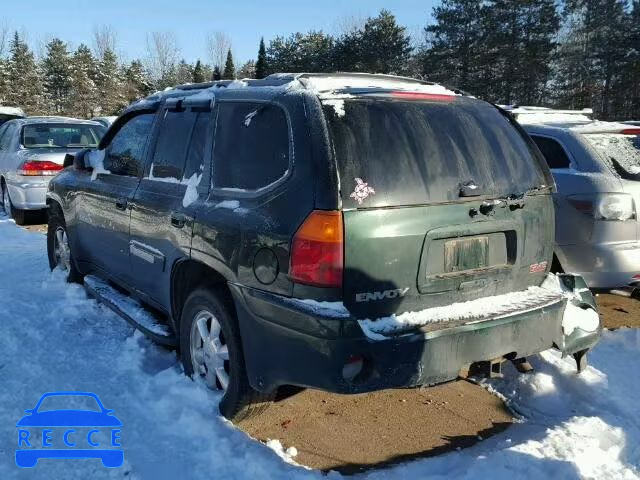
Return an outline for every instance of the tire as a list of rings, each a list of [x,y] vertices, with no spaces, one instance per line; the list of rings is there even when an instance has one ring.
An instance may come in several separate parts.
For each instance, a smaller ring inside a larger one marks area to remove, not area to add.
[[[17,225],[25,225],[26,221],[26,211],[21,209],[16,209],[12,204],[6,184],[3,181],[2,186],[2,201],[3,209],[6,215],[13,219]]]
[[[209,388],[224,391],[219,407],[221,415],[234,422],[238,422],[259,415],[271,404],[276,392],[264,393],[254,390],[249,383],[243,354],[239,328],[231,305],[223,300],[209,289],[199,288],[190,294],[184,305],[180,321],[180,356],[186,374],[195,379],[201,378]],[[205,343],[204,338],[208,338],[210,343]]]
[[[72,283],[83,283],[83,276],[77,269],[71,249],[68,240],[68,236],[65,222],[59,208],[51,209],[48,219],[47,240],[47,248],[49,264],[51,270],[60,269],[67,273],[67,282]]]

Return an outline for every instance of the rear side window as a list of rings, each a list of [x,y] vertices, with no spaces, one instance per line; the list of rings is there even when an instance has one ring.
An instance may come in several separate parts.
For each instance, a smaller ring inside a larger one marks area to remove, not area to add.
[[[144,161],[143,155],[151,130],[155,113],[144,113],[136,116],[128,120],[116,133],[106,148],[104,163],[105,169],[116,175],[133,176],[137,176],[141,174],[143,169]]]
[[[454,100],[443,102],[418,102],[360,99],[334,100],[324,106],[340,175],[341,195],[346,207],[396,206],[454,201],[459,199],[461,185],[473,181],[485,195],[505,195],[519,193],[546,183],[543,170],[523,136],[498,110],[488,104],[472,99],[458,97]]]
[[[560,144],[560,143],[552,139],[533,135],[531,136],[543,155],[548,165],[552,169],[565,169],[570,167],[570,161],[564,149]]]
[[[286,115],[280,107],[271,104],[249,103],[219,103],[214,149],[213,186],[217,188],[226,188],[253,191],[269,186],[285,176],[289,167],[289,130]]]
[[[184,178],[189,179],[195,174],[200,174],[203,170],[205,159],[205,151],[209,129],[211,113],[209,111],[197,113],[197,119],[196,119],[187,156],[184,174]]]
[[[175,179],[182,180],[184,171],[185,162],[185,158],[191,136],[197,117],[197,112],[184,110],[180,111],[170,110],[166,110],[164,116],[160,129],[151,166],[150,179]]]
[[[632,135],[612,133],[604,133],[602,134],[585,134],[584,136],[589,143],[612,168],[620,177],[629,180],[640,180],[640,135]]]
[[[13,124],[9,124],[5,126],[5,130],[0,141],[0,150],[7,150],[9,147],[12,139],[17,127]]]

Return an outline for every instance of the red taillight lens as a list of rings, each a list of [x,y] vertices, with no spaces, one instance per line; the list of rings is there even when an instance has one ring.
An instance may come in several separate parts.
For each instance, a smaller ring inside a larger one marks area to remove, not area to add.
[[[309,215],[297,231],[292,241],[291,256],[289,275],[292,280],[299,283],[321,287],[341,287],[344,267],[344,257],[343,253],[344,241],[342,213],[334,211],[322,211],[316,210]]]
[[[621,131],[622,134],[629,135],[640,135],[640,128],[628,128],[630,129],[625,129]]]
[[[456,96],[452,95],[444,94],[427,93],[415,92],[394,91],[390,94],[394,98],[409,100],[422,100],[441,101],[450,102],[455,100]]]
[[[62,165],[49,161],[26,161],[22,166],[17,172],[19,175],[28,176],[49,176],[57,174],[63,168]]]

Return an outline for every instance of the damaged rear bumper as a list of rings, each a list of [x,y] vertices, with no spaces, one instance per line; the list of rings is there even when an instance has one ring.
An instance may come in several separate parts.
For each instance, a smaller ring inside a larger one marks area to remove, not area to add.
[[[569,355],[591,348],[600,338],[601,326],[590,332],[575,327],[570,335],[565,335],[562,324],[567,302],[578,300],[595,309],[595,302],[590,292],[576,279],[567,275],[563,282],[575,286],[575,298],[571,300],[565,296],[541,307],[487,320],[426,332],[418,330],[382,339],[366,335],[356,319],[311,307],[284,297],[231,285],[238,315],[249,380],[254,389],[270,391],[281,385],[294,385],[341,393],[359,393],[390,388],[437,384],[457,378],[461,370],[474,363],[501,358],[513,359],[529,356],[554,347]],[[355,359],[361,359],[361,369],[355,377],[345,376],[345,368]]]

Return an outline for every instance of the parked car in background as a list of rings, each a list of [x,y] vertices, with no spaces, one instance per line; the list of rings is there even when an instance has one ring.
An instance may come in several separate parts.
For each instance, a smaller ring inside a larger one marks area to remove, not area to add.
[[[41,210],[46,208],[46,194],[49,180],[61,170],[65,155],[89,147],[96,147],[106,130],[100,123],[60,117],[31,117],[23,119],[13,119],[0,126],[0,189],[2,193],[2,203],[5,213],[10,216],[19,224],[24,224],[27,210]]]
[[[519,107],[511,111],[540,148],[554,176],[558,190],[555,197],[556,213],[556,261],[558,267],[565,271],[575,272],[584,277],[590,287],[607,289],[625,286],[640,281],[640,224],[638,215],[640,207],[640,128],[630,124],[596,121],[592,119],[589,111],[563,111],[530,107]]]
[[[177,345],[186,373],[223,392],[220,408],[226,417],[237,420],[259,413],[283,384],[356,394],[386,388],[436,384],[457,378],[464,368],[484,374],[499,373],[501,362],[511,360],[523,367],[526,357],[555,346],[584,368],[587,350],[600,338],[600,323],[593,298],[580,277],[549,275],[554,240],[553,178],[533,142],[510,116],[488,103],[432,83],[405,78],[362,74],[279,74],[262,80],[228,81],[178,87],[133,104],[120,116],[94,151],[82,152],[49,185],[48,255],[51,268],[67,270],[69,280],[82,280],[93,295],[155,338],[165,332],[141,318],[139,307],[127,314],[131,300],[117,301],[126,291],[166,322],[165,341]]]
[[[26,116],[23,110],[19,108],[15,107],[0,106],[0,127],[4,123],[10,120],[20,118],[25,118]]]
[[[95,117],[91,119],[91,120],[99,123],[108,128],[109,127],[113,124],[118,117],[116,116],[105,116],[101,117]]]

